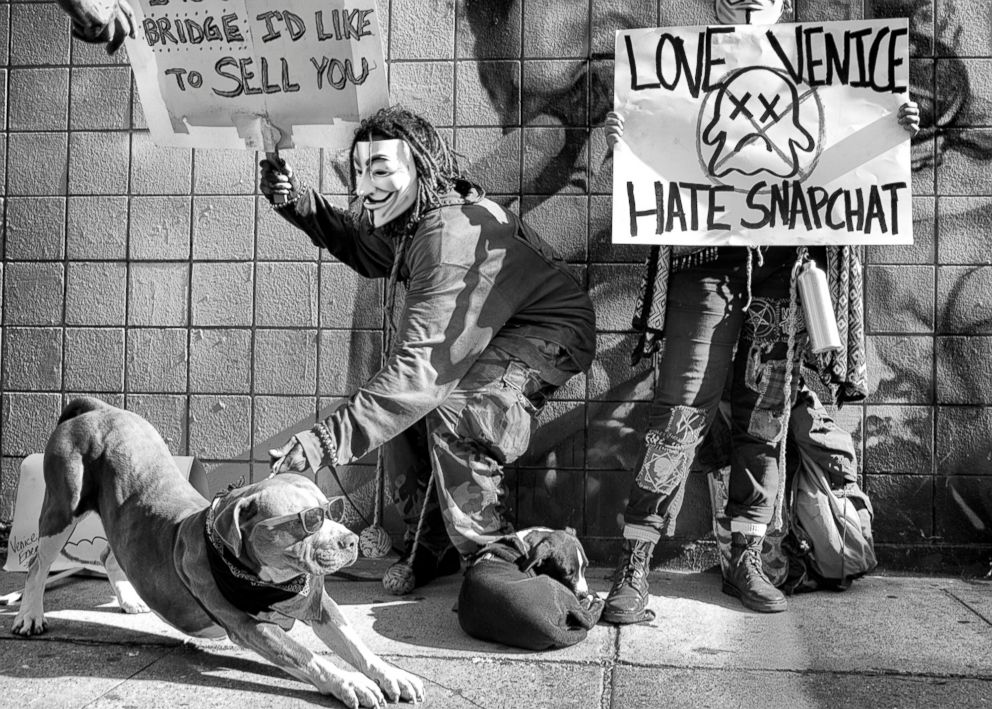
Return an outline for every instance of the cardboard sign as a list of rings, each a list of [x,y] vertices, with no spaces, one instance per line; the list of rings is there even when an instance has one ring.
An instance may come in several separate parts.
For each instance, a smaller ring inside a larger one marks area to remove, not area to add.
[[[8,540],[7,559],[3,569],[10,572],[25,572],[38,547],[39,520],[45,489],[42,454],[31,454],[22,461],[15,501],[14,517]],[[91,511],[80,520],[52,568],[53,572],[81,568],[104,573],[101,555],[107,547],[107,539],[100,518]],[[178,457],[174,459],[180,471],[200,493],[206,496],[206,480],[201,462],[192,457]]]
[[[138,23],[136,38],[126,43],[149,130],[155,144],[205,148],[244,148],[269,151],[297,146],[325,147],[348,144],[359,119],[388,104],[386,73],[375,0],[281,0],[273,4],[267,0],[138,0],[132,3]]]
[[[623,139],[614,151],[613,242],[618,243],[706,245],[912,244],[910,136],[897,122],[898,108],[909,99],[908,25],[905,19],[745,26],[677,27],[617,31],[616,38],[615,109],[624,119]]]

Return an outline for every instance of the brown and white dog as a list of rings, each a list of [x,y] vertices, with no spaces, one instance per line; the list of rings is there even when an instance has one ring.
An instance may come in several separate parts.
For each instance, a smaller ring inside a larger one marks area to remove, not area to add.
[[[57,0],[58,4],[70,18],[72,23],[72,34],[85,42],[100,44],[105,44],[107,53],[114,54],[128,36],[134,38],[136,21],[133,10],[125,0]]]
[[[555,530],[543,527],[532,527],[502,538],[480,550],[473,558],[465,574],[458,601],[458,619],[463,630],[475,638],[533,650],[567,647],[581,641],[598,621],[603,607],[603,601],[589,592],[585,574],[588,560],[580,542],[572,530]]]
[[[352,563],[357,555],[357,536],[327,517],[328,500],[314,483],[299,475],[284,474],[226,493],[209,503],[183,478],[159,433],[142,417],[88,397],[69,402],[47,444],[44,459],[46,492],[40,517],[38,554],[30,564],[20,610],[11,630],[26,637],[46,630],[43,607],[44,581],[81,515],[93,510],[99,513],[110,545],[105,564],[112,585],[125,610],[143,610],[142,603],[175,628],[194,637],[223,637],[254,651],[297,678],[355,708],[380,706],[385,700],[422,701],[424,693],[422,680],[376,657],[360,639],[324,589],[324,576]],[[308,623],[323,642],[358,671],[345,673],[286,634],[296,618]]]

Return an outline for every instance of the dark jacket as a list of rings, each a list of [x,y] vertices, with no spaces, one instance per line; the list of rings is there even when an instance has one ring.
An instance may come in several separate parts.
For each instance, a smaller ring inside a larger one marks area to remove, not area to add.
[[[399,265],[399,280],[407,285],[402,313],[397,317],[392,352],[383,367],[326,422],[338,448],[336,464],[351,462],[400,433],[442,403],[486,347],[500,347],[536,369],[548,383],[558,387],[574,374],[589,369],[595,349],[595,321],[591,300],[567,266],[535,232],[512,213],[472,190],[466,197],[455,191],[422,217]],[[306,232],[311,239],[364,277],[388,277],[398,245],[381,231],[355,223],[352,217],[309,189],[294,206],[279,211],[293,224]],[[557,354],[551,359],[533,340],[557,344]]]

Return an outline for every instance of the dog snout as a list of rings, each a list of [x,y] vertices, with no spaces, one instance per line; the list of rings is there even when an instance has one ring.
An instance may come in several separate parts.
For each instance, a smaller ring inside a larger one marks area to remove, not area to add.
[[[352,533],[339,536],[336,540],[337,548],[344,551],[353,551],[357,550],[358,540],[358,536]]]

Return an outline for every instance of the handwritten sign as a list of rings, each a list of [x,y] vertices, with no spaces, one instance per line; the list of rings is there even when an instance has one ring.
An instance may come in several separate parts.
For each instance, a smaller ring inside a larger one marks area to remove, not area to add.
[[[359,119],[388,104],[386,77],[375,0],[211,0],[139,0],[133,3],[137,21],[137,38],[126,43],[147,123],[153,140],[160,145],[209,148],[247,148],[267,151],[298,146],[322,147],[348,144]]]
[[[613,238],[614,243],[721,245],[912,244],[909,134],[899,125],[896,114],[908,97],[908,27],[905,19],[752,26],[719,26],[620,30],[616,36],[615,109],[624,119],[623,136],[614,153]]]
[[[10,572],[25,572],[38,547],[39,520],[45,489],[42,454],[31,454],[22,461],[15,501],[14,516],[8,540],[7,559],[3,568]],[[107,538],[99,517],[92,512],[80,520],[52,568],[55,572],[77,568],[83,568],[104,573],[101,555],[107,548]],[[206,496],[206,479],[202,465],[195,457],[174,457],[180,471],[200,493]]]

